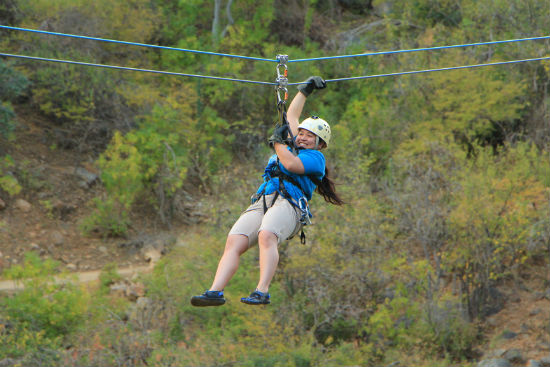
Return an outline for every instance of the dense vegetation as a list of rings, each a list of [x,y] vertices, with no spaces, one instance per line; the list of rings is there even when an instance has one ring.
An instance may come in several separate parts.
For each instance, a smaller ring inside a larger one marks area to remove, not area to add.
[[[334,141],[326,155],[348,205],[338,208],[313,199],[314,225],[307,229],[308,246],[300,246],[295,239],[281,247],[281,264],[271,291],[274,302],[269,308],[252,309],[237,302],[257,281],[255,252],[244,257],[241,269],[225,292],[231,303],[220,309],[191,309],[188,297],[208,287],[229,228],[258,182],[263,162],[270,153],[265,141],[277,118],[273,87],[37,62],[24,62],[6,58],[0,60],[0,189],[4,198],[15,197],[26,188],[15,161],[1,147],[17,143],[14,106],[36,109],[52,122],[51,149],[77,150],[94,156],[106,194],[90,203],[93,212],[81,225],[88,235],[123,236],[131,234],[131,211],[142,202],[163,226],[185,221],[190,199],[208,213],[208,220],[183,234],[185,246],[176,248],[144,281],[148,303],[129,304],[108,294],[107,287],[117,276],[114,266],[105,269],[99,290],[83,289],[69,279],[62,285],[47,282],[58,266],[29,254],[26,264],[8,269],[2,276],[25,280],[25,291],[0,299],[0,359],[11,358],[25,365],[151,366],[186,365],[266,366],[377,365],[403,359],[406,349],[413,364],[442,364],[475,359],[474,347],[480,342],[479,322],[491,312],[497,286],[508,280],[520,282],[523,269],[547,254],[550,241],[548,212],[550,112],[550,62],[541,62],[335,83],[310,98],[305,113],[323,116],[332,124]],[[288,54],[291,59],[480,42],[546,35],[550,25],[550,2],[537,0],[452,1],[416,0],[365,1],[353,0],[183,0],[9,0],[0,4],[0,24],[137,42],[274,59],[277,54]],[[11,53],[251,80],[274,81],[275,64],[1,30],[0,49]],[[328,79],[548,56],[548,40],[423,52],[289,64],[291,83],[318,74]]]

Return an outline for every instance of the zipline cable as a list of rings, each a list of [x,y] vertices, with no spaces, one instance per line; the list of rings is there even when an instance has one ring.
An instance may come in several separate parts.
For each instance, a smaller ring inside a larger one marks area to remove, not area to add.
[[[550,57],[542,57],[529,59],[507,61],[491,63],[469,65],[450,67],[431,69],[412,71],[401,72],[381,74],[353,77],[332,79],[326,79],[325,82],[336,82],[354,80],[393,76],[406,75],[425,73],[431,72],[455,70],[481,67],[502,65],[535,61],[550,60]],[[288,85],[293,85],[304,84],[304,82],[297,83],[288,83]]]
[[[95,67],[99,67],[111,69],[135,71],[146,72],[167,75],[211,79],[238,82],[277,86],[279,83],[262,81],[244,80],[240,79],[200,75],[166,71],[125,67],[119,66],[82,62],[38,57],[12,54],[0,53],[0,56],[39,61],[44,61]],[[462,69],[473,68],[530,62],[535,61],[550,60],[550,57],[535,58],[489,63],[459,66],[431,69],[380,74],[334,79],[326,79],[325,82],[336,82],[384,77],[416,74],[440,71],[458,70]],[[290,86],[294,85],[305,84],[305,82],[301,82],[287,83],[286,85]]]
[[[278,60],[229,54],[204,51],[187,49],[156,45],[108,39],[55,32],[10,26],[0,25],[0,29],[5,29],[59,36],[90,40],[136,46],[194,53],[252,60],[257,61],[261,61],[278,62]],[[539,36],[526,38],[495,41],[451,45],[447,46],[439,46],[426,48],[373,52],[348,55],[342,55],[322,57],[288,60],[288,63],[325,60],[367,56],[384,55],[405,53],[425,51],[430,51],[448,49],[466,47],[490,45],[538,40],[550,39],[550,36]]]
[[[120,66],[101,64],[74,61],[57,59],[46,58],[30,56],[0,53],[0,56],[39,61],[55,62],[60,63],[79,65],[121,70],[135,71],[152,73],[165,75],[190,77],[199,78],[221,80],[227,81],[248,83],[270,85],[277,85],[277,83],[271,82],[256,81],[222,77],[208,76],[175,72],[154,70],[149,69],[133,68]]]
[[[482,42],[478,43],[461,44],[446,46],[441,46],[425,48],[407,49],[403,50],[385,51],[364,53],[360,54],[344,55],[322,57],[290,60],[287,62],[291,63],[335,59],[349,58],[356,57],[368,56],[385,55],[395,54],[416,52],[423,51],[430,51],[448,49],[466,47],[500,44],[507,43],[528,41],[537,40],[550,39],[550,36],[539,36],[541,37],[536,37],[495,41]]]
[[[253,57],[229,54],[195,50],[163,46],[140,43],[101,38],[62,33],[16,27],[0,25],[0,28],[11,30],[23,31],[42,34],[59,36],[75,38],[89,40],[112,43],[153,48],[166,50],[179,51],[193,53],[210,55],[227,57],[245,59],[257,61],[261,61],[278,62],[278,60]]]

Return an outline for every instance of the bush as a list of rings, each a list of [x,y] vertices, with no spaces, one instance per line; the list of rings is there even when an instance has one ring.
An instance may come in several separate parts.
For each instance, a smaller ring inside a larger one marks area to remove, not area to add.
[[[7,192],[8,195],[12,196],[18,194],[22,188],[16,177],[10,171],[16,166],[13,160],[8,154],[0,159],[0,190]]]
[[[14,100],[24,92],[29,83],[26,77],[22,74],[11,68],[1,61],[0,62],[0,136],[9,137],[14,128],[13,120],[15,114],[9,102]]]
[[[86,318],[88,308],[89,294],[67,278],[62,277],[55,279],[56,271],[58,264],[51,260],[42,261],[35,253],[26,253],[24,265],[17,265],[4,272],[5,277],[23,284],[24,288],[10,297],[3,298],[0,302],[3,308],[3,313],[12,321],[23,328],[40,334],[36,334],[52,340],[66,336],[75,331]]]

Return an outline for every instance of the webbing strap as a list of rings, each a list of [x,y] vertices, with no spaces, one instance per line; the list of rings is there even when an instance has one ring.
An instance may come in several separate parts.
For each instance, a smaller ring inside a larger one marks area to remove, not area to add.
[[[266,197],[265,193],[262,193],[263,205],[264,214],[266,213],[268,209],[265,196]],[[279,193],[280,192],[276,191],[272,200],[270,207],[272,207],[273,206],[275,202],[278,197]]]

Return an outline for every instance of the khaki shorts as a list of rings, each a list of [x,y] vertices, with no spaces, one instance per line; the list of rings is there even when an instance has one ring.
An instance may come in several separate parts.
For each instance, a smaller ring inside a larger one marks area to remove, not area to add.
[[[301,214],[300,210],[294,206],[279,194],[272,206],[274,194],[265,195],[266,204],[268,209],[264,215],[264,202],[262,197],[244,211],[229,232],[230,235],[235,234],[244,235],[248,237],[249,241],[249,248],[258,242],[258,233],[263,230],[267,230],[277,236],[279,244],[285,240],[293,237],[301,229],[302,225],[300,222]]]

